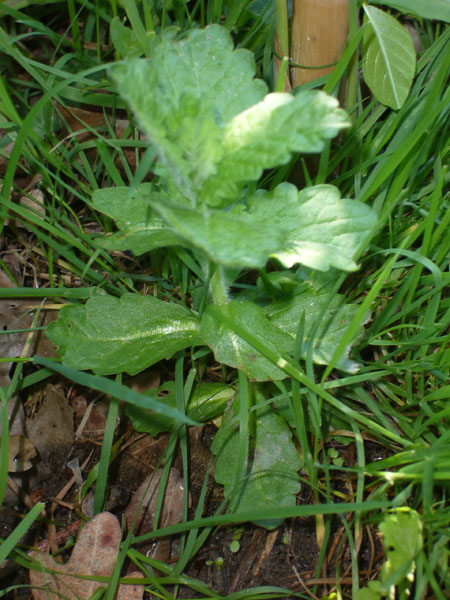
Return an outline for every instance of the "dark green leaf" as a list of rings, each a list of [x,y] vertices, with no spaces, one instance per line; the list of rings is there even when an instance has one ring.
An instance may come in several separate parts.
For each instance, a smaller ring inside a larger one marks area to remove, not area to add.
[[[238,425],[229,425],[232,418],[239,413],[238,401],[235,401],[231,409],[226,412],[223,418],[221,427],[212,444],[212,450],[216,456],[215,465],[215,479],[224,485],[225,497],[231,497],[234,492],[240,499],[233,510],[240,511],[247,511],[263,509],[273,509],[275,514],[278,507],[294,506],[296,502],[296,495],[300,490],[298,472],[301,467],[301,462],[290,431],[286,423],[275,414],[270,406],[258,409],[255,416],[254,437],[251,441],[251,451],[247,457],[244,467],[244,479],[239,490],[233,490],[240,446]],[[275,516],[272,520],[255,523],[270,528],[277,527],[283,521]],[[262,396],[258,395],[258,400],[265,400]]]
[[[253,347],[210,315],[207,308],[201,319],[201,334],[206,344],[212,348],[217,361],[242,370],[250,380],[256,381],[279,380],[286,378],[286,374]],[[248,302],[231,301],[220,307],[233,320],[249,329],[266,345],[274,351],[280,354],[291,350],[293,346],[293,341],[291,337],[273,324],[266,317],[262,308]]]
[[[186,412],[189,417],[198,422],[206,422],[221,414],[225,409],[227,404],[235,394],[235,389],[217,383],[201,383],[195,387],[188,404]],[[139,407],[126,406],[126,415],[131,418],[134,428],[139,432],[145,432],[155,436],[162,432],[173,430],[177,425],[177,421],[169,417],[149,411]],[[176,410],[176,395],[174,382],[167,382],[158,389],[148,391],[146,395]],[[165,391],[164,396],[158,395]]]

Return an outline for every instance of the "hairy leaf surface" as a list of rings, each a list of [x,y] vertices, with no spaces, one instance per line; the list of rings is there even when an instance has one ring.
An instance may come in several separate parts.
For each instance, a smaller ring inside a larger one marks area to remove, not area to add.
[[[272,254],[286,266],[290,267],[297,263],[301,263],[309,267],[325,271],[332,267],[350,271],[358,268],[352,257],[377,223],[376,213],[366,205],[354,200],[340,198],[339,190],[332,185],[321,185],[307,188],[299,192],[293,184],[283,183],[271,192],[260,190],[249,200],[249,213],[256,220],[267,223],[283,232],[284,244],[282,250]]]
[[[191,30],[184,38],[176,39],[176,30],[168,29],[154,42],[150,59],[130,61],[113,67],[111,73],[119,88],[121,94],[132,108],[145,132],[158,151],[159,158],[169,169],[171,176],[181,191],[192,201],[195,188],[215,170],[215,164],[221,153],[222,128],[232,117],[260,101],[268,90],[264,81],[254,79],[255,69],[253,55],[246,49],[233,50],[232,40],[227,30],[219,25],[211,25],[203,29]]]
[[[152,184],[146,183],[138,187],[133,195],[127,187],[104,188],[95,191],[92,197],[92,203],[94,208],[114,219],[121,232],[105,237],[97,242],[103,247],[110,250],[131,250],[136,256],[156,248],[173,245],[180,244],[181,240],[179,236],[167,226],[167,222],[151,208],[149,200],[152,196],[157,196],[158,192]]]
[[[242,266],[260,267],[264,266],[270,254],[281,248],[283,240],[283,232],[272,223],[260,221],[256,223],[252,215],[244,214],[235,214],[221,210],[205,207],[201,210],[176,205],[166,202],[156,202],[152,204],[172,228],[190,244],[205,251],[213,261],[222,265],[244,267]]]
[[[143,297],[138,294],[125,294],[120,299],[110,296],[97,296],[89,299],[84,306],[66,305],[61,309],[58,321],[51,324],[48,329],[48,335],[52,342],[59,347],[59,352],[65,364],[76,369],[91,369],[97,374],[104,375],[122,372],[135,374],[164,358],[171,358],[177,351],[200,342],[196,315],[186,308],[148,296]]]
[[[208,308],[203,315],[200,328],[202,336],[207,345],[212,348],[217,361],[242,370],[250,380],[256,381],[279,380],[286,378],[285,373],[239,336],[209,314]],[[248,302],[231,301],[220,307],[230,317],[239,324],[245,326],[267,346],[274,351],[280,354],[291,350],[293,346],[292,338],[268,320],[262,308]]]
[[[151,58],[127,61],[112,68],[111,73],[123,97],[130,105],[154,147],[172,185],[192,205],[226,206],[237,200],[242,188],[247,182],[258,180],[264,169],[287,163],[293,152],[319,152],[324,146],[325,140],[332,138],[344,127],[349,125],[348,118],[335,99],[321,92],[302,92],[295,96],[282,93],[266,94],[268,88],[264,82],[254,79],[255,69],[252,55],[244,49],[234,50],[231,38],[227,30],[217,25],[211,25],[203,30],[191,30],[184,38],[176,39],[175,30],[167,30],[153,42]]]
[[[234,490],[235,497],[239,499],[233,509],[237,511],[249,511],[259,509],[275,509],[281,506],[294,506],[296,502],[295,496],[301,490],[297,472],[302,467],[298,452],[292,440],[292,435],[286,423],[275,414],[269,405],[256,410],[255,423],[252,427],[254,436],[244,466],[244,477],[239,490]],[[239,414],[238,401],[235,401],[231,409],[224,414],[221,427],[212,444],[212,450],[216,456],[215,463],[215,479],[224,485],[225,497],[231,497],[234,488],[239,452],[239,425],[228,425],[234,416]],[[270,521],[257,522],[256,524],[271,528],[278,526],[283,520],[275,518]],[[259,394],[257,400],[265,400]]]
[[[217,165],[217,174],[211,176],[205,183],[201,192],[205,202],[211,204],[219,202],[225,204],[239,195],[240,185],[246,182],[259,180],[263,170],[287,163],[293,153],[320,152],[324,147],[325,140],[335,137],[341,129],[348,126],[349,122],[345,112],[338,108],[337,100],[321,92],[303,92],[294,96],[284,93],[270,93],[260,102],[233,118],[225,128],[222,145],[222,156]]]
[[[282,330],[292,336],[293,348],[301,318],[304,314],[303,348],[302,357],[306,358],[306,348],[317,322],[329,298],[327,294],[320,294],[311,290],[290,298],[273,303],[266,308],[266,313],[272,323],[276,325]],[[313,344],[313,361],[319,364],[328,364],[342,338],[344,332],[358,309],[358,305],[343,304],[344,296],[336,295],[332,300],[325,312],[315,333]],[[336,365],[341,370],[353,373],[359,370],[360,365],[348,357],[352,344],[349,344],[344,353],[340,358]],[[364,333],[362,327],[358,334]]]

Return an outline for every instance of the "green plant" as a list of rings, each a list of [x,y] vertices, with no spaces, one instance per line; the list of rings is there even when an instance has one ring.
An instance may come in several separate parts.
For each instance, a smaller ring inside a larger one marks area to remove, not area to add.
[[[385,105],[375,86],[369,95],[359,78],[370,42],[385,44],[386,37],[368,39],[369,22],[350,31],[348,46],[332,75],[313,84],[336,95],[343,75],[354,73],[345,102],[355,125],[334,141],[325,140],[317,174],[300,159],[306,185],[334,183],[344,196],[370,203],[379,214],[377,231],[355,273],[318,272],[294,265],[290,270],[273,259],[263,268],[222,267],[189,241],[164,249],[156,248],[132,259],[110,249],[131,247],[133,232],[139,253],[139,222],[128,230],[123,206],[115,209],[117,227],[108,215],[111,193],[104,214],[91,208],[91,193],[98,186],[131,186],[121,198],[139,194],[144,174],[151,168],[156,189],[166,188],[164,165],[138,136],[132,120],[123,139],[114,129],[113,107],[125,108],[109,82],[99,76],[112,55],[104,28],[119,14],[112,27],[129,36],[120,47],[115,38],[116,56],[152,54],[152,38],[173,22],[182,28],[224,21],[238,47],[254,50],[258,76],[272,80],[273,3],[240,1],[135,3],[131,0],[108,7],[85,2],[68,29],[61,3],[44,8],[51,28],[33,19],[33,10],[21,12],[0,3],[3,27],[0,45],[4,55],[0,93],[2,159],[8,159],[2,185],[1,226],[8,210],[9,223],[5,224],[6,243],[22,249],[24,235],[34,243],[28,255],[50,279],[16,279],[16,288],[0,288],[1,297],[62,298],[86,315],[79,303],[102,295],[113,303],[126,291],[141,290],[180,308],[178,317],[187,317],[197,347],[176,353],[176,360],[162,367],[171,381],[145,396],[108,377],[93,375],[45,359],[17,357],[14,379],[1,396],[4,416],[10,396],[50,377],[63,377],[113,398],[99,463],[91,470],[80,492],[80,498],[96,483],[95,513],[104,506],[106,481],[115,479],[109,463],[119,456],[121,439],[113,441],[119,399],[140,431],[173,431],[163,461],[169,469],[179,439],[183,460],[186,496],[190,477],[185,423],[213,418],[226,411],[218,438],[232,439],[238,471],[226,487],[237,491],[229,501],[238,511],[201,518],[208,508],[206,475],[199,498],[192,487],[195,514],[178,525],[148,533],[146,539],[181,534],[183,538],[176,567],[145,557],[128,536],[123,548],[144,573],[155,567],[177,584],[190,586],[193,594],[218,597],[206,584],[188,578],[193,559],[214,529],[253,519],[267,524],[283,517],[315,517],[319,545],[315,577],[334,577],[331,589],[312,588],[318,597],[346,596],[349,571],[330,557],[330,548],[350,556],[353,594],[371,574],[362,561],[372,523],[385,520],[391,506],[411,506],[421,516],[423,545],[415,560],[413,596],[443,598],[448,587],[448,481],[450,474],[448,445],[449,302],[445,290],[449,283],[450,215],[448,200],[448,123],[449,29],[429,19],[448,19],[448,1],[373,0],[368,5],[382,4],[408,13],[420,43],[414,79],[399,110]],[[254,482],[256,440],[286,440],[286,431],[292,431],[298,447],[292,469],[276,473],[294,489],[299,454],[304,465],[300,505],[240,510],[240,492]],[[219,317],[239,345],[250,344],[253,355],[267,359],[261,370],[278,363],[289,376],[282,380],[254,382],[223,363],[213,374],[220,384],[208,384],[212,355],[199,326],[206,314]],[[286,350],[237,319],[224,313],[227,305],[215,304],[212,290],[217,270],[226,277],[227,300],[245,301],[264,311],[264,317],[291,326],[290,345]],[[69,126],[70,139],[57,127],[59,104],[101,108],[107,123],[94,129],[88,120],[81,125],[94,136],[85,141]],[[31,175],[40,174],[46,214],[19,203],[25,183],[13,174],[19,166]],[[256,185],[269,194],[285,179],[298,155],[294,152],[292,160],[247,186],[248,196]],[[3,555],[29,567],[18,541],[31,522],[27,517],[2,545]],[[291,581],[273,578],[288,589],[269,587],[239,592],[244,598],[293,597]],[[7,483],[8,423],[3,416],[1,496]],[[332,439],[347,446],[344,467],[326,452]],[[145,579],[148,591],[172,598],[171,588],[157,579]],[[333,328],[327,322],[341,304],[351,323]],[[22,361],[34,360],[42,369],[19,378]],[[266,413],[277,416],[276,436],[268,437]],[[363,336],[353,348],[351,358],[344,352],[357,337],[368,314]],[[138,159],[135,173],[124,154],[131,147]],[[282,309],[286,299],[297,306],[293,318]],[[119,562],[107,596],[112,598],[120,572]],[[174,228],[160,215],[164,239]],[[397,593],[408,593],[408,581],[395,584]],[[331,371],[336,366],[356,370],[361,363],[360,372]],[[131,32],[119,27],[128,14]],[[356,20],[361,2],[350,2]],[[100,240],[97,231],[119,231]],[[334,526],[341,521],[343,535],[336,537]],[[9,270],[2,246],[1,268]],[[363,42],[362,62],[355,50]],[[104,347],[94,346],[93,361]],[[235,209],[220,208],[219,216]]]
[[[386,596],[393,598],[397,590],[398,598],[406,598],[410,596],[412,583],[414,579],[415,563],[417,556],[423,547],[422,524],[420,517],[416,511],[407,509],[401,509],[385,517],[378,528],[382,534],[386,553],[386,560],[381,569],[380,575],[376,580],[369,582],[368,586],[359,590],[356,600],[377,600]]]
[[[345,113],[337,107],[337,101],[321,92],[267,94],[266,84],[254,78],[253,58],[247,50],[233,50],[231,38],[224,28],[214,25],[182,35],[170,28],[150,40],[149,58],[130,60],[110,68],[119,91],[134,112],[150,143],[142,164],[153,165],[155,178],[150,184],[138,181],[146,172],[137,173],[133,186],[98,190],[93,194],[92,207],[114,219],[120,232],[98,239],[100,248],[132,250],[137,256],[166,245],[189,249],[192,269],[198,277],[192,308],[150,296],[129,293],[117,298],[99,291],[83,305],[67,305],[47,331],[66,365],[103,375],[125,372],[134,374],[186,348],[205,345],[213,350],[216,362],[239,369],[239,392],[212,447],[216,455],[216,473],[234,507],[292,505],[299,488],[297,473],[301,465],[287,425],[270,407],[271,394],[248,383],[285,380],[288,355],[305,358],[309,352],[316,363],[327,365],[356,309],[336,293],[337,270],[356,270],[355,255],[363,249],[378,220],[371,208],[354,200],[341,199],[337,188],[329,185],[311,186],[299,192],[293,184],[283,183],[265,190],[255,185],[264,171],[288,162],[293,152],[318,152],[348,124]],[[244,268],[260,269],[261,294],[256,298],[236,291],[236,283]],[[268,259],[289,268],[301,263],[304,268],[285,272],[285,283],[265,269]],[[241,326],[278,357],[274,361],[236,331]],[[359,365],[349,358],[350,343],[336,364],[342,370],[355,373]],[[136,418],[136,406],[130,415]]]

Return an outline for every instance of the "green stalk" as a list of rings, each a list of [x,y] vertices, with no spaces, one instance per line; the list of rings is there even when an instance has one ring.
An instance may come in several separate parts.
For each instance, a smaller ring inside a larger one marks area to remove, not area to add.
[[[277,34],[280,47],[282,51],[283,57],[289,57],[289,34],[288,13],[287,0],[276,0],[276,8],[277,30]]]
[[[80,35],[80,31],[77,19],[80,11],[76,12],[74,1],[72,0],[68,0],[68,9],[71,25],[73,40],[75,49],[80,56],[82,53],[82,48]]]
[[[281,61],[280,68],[275,88],[275,92],[283,92],[284,87],[284,83],[287,71],[287,68],[289,64],[289,59],[287,55],[284,55]]]
[[[358,70],[358,49],[356,49],[349,63],[345,97],[345,108],[349,115],[352,123],[355,123],[356,117],[355,107],[357,100]],[[357,35],[359,26],[358,17],[358,0],[350,0],[349,7],[349,40],[353,40]]]

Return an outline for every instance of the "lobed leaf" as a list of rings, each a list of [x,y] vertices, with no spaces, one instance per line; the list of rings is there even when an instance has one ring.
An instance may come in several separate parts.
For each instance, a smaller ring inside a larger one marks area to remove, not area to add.
[[[273,252],[273,256],[288,268],[299,262],[311,268],[327,271],[331,267],[350,271],[358,268],[353,258],[377,223],[376,213],[369,207],[355,200],[341,199],[338,189],[330,185],[321,185],[307,188],[299,192],[292,184],[283,183],[272,191],[258,190],[249,201],[248,213],[257,221],[271,223],[272,227],[283,232],[284,244],[282,250]]]
[[[269,221],[256,223],[250,214],[235,214],[221,210],[205,207],[200,210],[154,199],[151,204],[164,218],[174,231],[192,246],[202,248],[214,262],[231,267],[241,267],[245,266],[258,267],[264,266],[270,254],[282,247],[283,233]]]
[[[186,308],[148,296],[143,297],[138,294],[124,294],[120,299],[105,295],[90,298],[84,306],[76,305],[66,305],[61,309],[58,320],[48,326],[48,337],[59,349],[59,353],[65,365],[77,369],[92,369],[96,374],[105,375],[123,372],[135,374],[164,358],[171,358],[176,352],[199,342],[199,337],[197,317]]]
[[[92,204],[94,208],[114,219],[121,232],[107,236],[98,241],[99,245],[110,250],[130,250],[137,256],[156,248],[180,244],[181,239],[151,207],[149,200],[152,195],[157,196],[159,191],[150,183],[146,183],[139,186],[135,192],[131,193],[129,188],[125,187],[105,188],[97,190],[93,193]]]
[[[193,181],[197,186],[215,170],[215,164],[221,151],[222,126],[236,115],[262,99],[268,88],[263,81],[254,79],[255,67],[252,53],[243,49],[233,50],[232,40],[227,30],[219,25],[211,25],[202,30],[195,29],[188,32],[184,38],[176,39],[176,29],[167,29],[154,41],[150,58],[145,60],[135,60],[113,66],[110,74],[119,87],[119,91],[135,113],[143,129],[157,150],[159,159],[166,166],[178,188],[187,197],[195,201]]]
[[[231,38],[227,30],[217,25],[211,25],[203,30],[192,30],[183,39],[177,39],[174,30],[167,30],[153,42],[150,59],[132,60],[113,66],[110,73],[124,99],[128,102],[154,147],[169,179],[176,190],[193,207],[203,204],[214,206],[225,206],[236,200],[244,184],[259,179],[263,170],[288,162],[293,152],[317,152],[323,149],[325,141],[333,137],[344,127],[349,125],[348,118],[335,99],[321,92],[303,92],[296,95],[277,93],[265,95],[267,88],[264,82],[254,79],[255,69],[251,53],[243,49],[234,50]]]
[[[320,152],[324,147],[325,141],[336,136],[339,131],[349,125],[348,117],[344,111],[338,107],[337,100],[321,92],[302,92],[294,96],[284,93],[270,93],[260,102],[233,118],[225,129],[222,148],[223,156],[217,166],[217,175],[211,176],[201,192],[207,203],[217,202],[218,198],[232,199],[239,193],[239,184],[259,179],[264,169],[272,168],[288,162],[294,152],[303,153]],[[220,193],[211,193],[215,189],[219,189]]]
[[[120,525],[115,516],[107,512],[97,514],[89,523],[84,526],[74,547],[70,558],[66,564],[62,564],[43,552],[33,552],[32,556],[39,564],[39,568],[30,571],[30,579],[34,600],[56,600],[63,597],[69,600],[88,600],[98,588],[106,587],[106,583],[89,579],[89,576],[97,576],[110,577],[112,573],[117,560],[122,534]],[[142,591],[140,595],[135,598],[142,597]],[[85,575],[86,579],[80,578]]]

